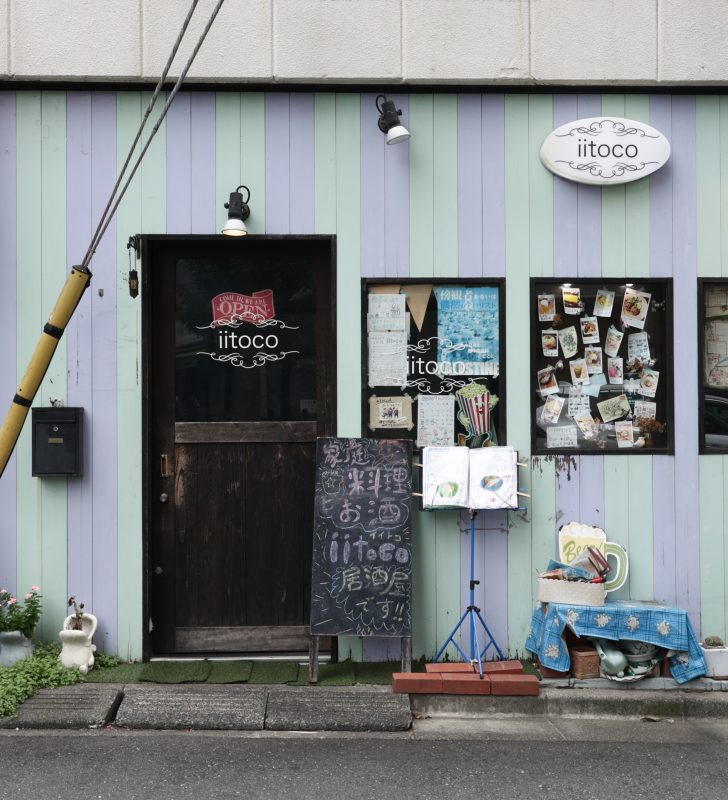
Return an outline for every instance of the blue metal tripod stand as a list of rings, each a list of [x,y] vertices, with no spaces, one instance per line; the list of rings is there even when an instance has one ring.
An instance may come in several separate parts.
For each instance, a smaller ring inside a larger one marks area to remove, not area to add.
[[[448,638],[438,652],[434,660],[438,661],[451,642],[464,660],[473,664],[477,662],[480,679],[484,678],[482,663],[484,656],[492,644],[500,659],[504,658],[503,654],[490,631],[479,609],[475,604],[475,587],[481,582],[474,579],[474,557],[475,523],[476,510],[470,509],[470,561],[469,604]],[[466,655],[455,639],[456,635],[463,625],[467,618],[470,631],[470,658]],[[481,652],[478,637],[476,618],[482,625],[487,635],[487,643]]]

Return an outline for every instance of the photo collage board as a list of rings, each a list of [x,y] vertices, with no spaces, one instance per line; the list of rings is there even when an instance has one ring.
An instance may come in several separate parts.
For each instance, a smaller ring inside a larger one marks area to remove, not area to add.
[[[700,346],[701,350],[699,360],[701,376],[700,411],[700,424],[701,428],[700,445],[701,452],[728,452],[728,282],[720,279],[702,279],[700,283],[699,300],[700,329],[702,333]]]
[[[362,435],[371,438],[391,438],[411,440],[416,448],[461,445],[473,448],[505,443],[505,379],[502,367],[504,356],[504,288],[502,280],[485,281],[472,279],[408,280],[404,283],[388,280],[365,279],[362,283],[362,370],[363,374]]]
[[[673,427],[671,281],[667,279],[624,279],[620,281],[566,278],[559,281],[536,279],[531,281],[532,379],[532,446],[535,453],[571,452],[672,453]]]

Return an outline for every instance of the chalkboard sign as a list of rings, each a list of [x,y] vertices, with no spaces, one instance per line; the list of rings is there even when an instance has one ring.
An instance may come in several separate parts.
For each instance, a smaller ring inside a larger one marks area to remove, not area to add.
[[[407,441],[335,438],[318,438],[317,447],[312,578],[311,631],[313,635],[368,635],[406,637],[411,634],[411,541],[412,443]]]

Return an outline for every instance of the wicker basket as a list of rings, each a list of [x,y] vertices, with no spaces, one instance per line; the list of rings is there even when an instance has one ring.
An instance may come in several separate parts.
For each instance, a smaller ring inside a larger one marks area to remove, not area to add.
[[[570,581],[538,578],[538,600],[542,602],[577,605],[598,606],[604,605],[606,596],[604,584],[594,584],[578,581]]]

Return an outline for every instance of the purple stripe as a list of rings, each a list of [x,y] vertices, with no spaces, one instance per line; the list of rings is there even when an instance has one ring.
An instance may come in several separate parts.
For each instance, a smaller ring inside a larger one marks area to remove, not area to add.
[[[580,480],[580,510],[579,521],[584,524],[597,526],[603,529],[604,525],[604,456],[596,455],[594,456],[580,456],[579,464]]]
[[[675,96],[673,100],[672,142],[676,153],[681,155],[673,161],[673,208],[674,296],[680,299],[680,319],[674,330],[674,364],[681,366],[675,381],[675,430],[675,525],[680,534],[676,539],[676,562],[680,567],[676,574],[677,596],[678,605],[687,609],[696,631],[700,631],[700,542],[699,507],[698,407],[695,401],[695,388],[698,384],[695,344],[698,338],[697,319],[697,240],[696,185],[697,178],[696,155],[696,101],[694,96]]]
[[[675,161],[674,155],[663,167],[649,177],[650,185],[650,274],[654,277],[670,277],[673,272],[673,172]],[[671,141],[672,121],[672,101],[669,95],[650,96],[649,103],[650,123]]]
[[[375,106],[376,94],[362,94],[360,104],[360,133],[361,163],[360,168],[361,196],[360,221],[362,234],[361,239],[361,268],[363,277],[386,277],[385,252],[385,240],[381,232],[386,232],[384,194],[384,183],[385,145],[384,136],[373,121],[373,114],[377,112]]]
[[[410,150],[408,141],[400,144],[385,146],[384,159],[384,191],[385,225],[384,233],[385,249],[385,274],[390,277],[408,277],[410,272],[410,246],[409,239],[410,225],[409,220],[410,208],[409,193],[410,177],[409,156]],[[409,128],[409,99],[407,95],[390,95],[389,99],[393,100],[402,113],[400,118],[403,126]],[[372,234],[363,230],[363,236]],[[376,126],[376,118],[371,122]]]
[[[93,428],[92,450],[93,478],[93,610],[99,621],[96,638],[101,650],[108,652],[117,652],[117,485],[118,481],[117,458],[117,336],[116,319],[117,303],[116,222],[114,218],[99,246],[93,262],[94,282],[91,292],[93,336],[93,411],[89,426]],[[100,92],[92,94],[92,213],[94,221],[100,218],[116,179],[116,93]],[[104,288],[103,297],[99,296],[99,288]]]
[[[216,172],[215,94],[211,93],[193,93],[190,97],[190,141],[191,153],[195,155],[190,161],[191,232],[198,234],[212,234],[216,232],[216,214],[217,204],[215,180]]]
[[[266,170],[266,232],[270,234],[286,234],[290,232],[290,93],[265,93],[265,148]]]
[[[484,231],[483,208],[483,181],[485,168],[482,163],[483,147],[483,138],[481,128],[483,120],[483,96],[478,94],[458,95],[458,227],[459,249],[459,273],[461,277],[480,277],[483,273],[483,245]],[[489,161],[489,167],[493,169],[493,164]]]
[[[676,579],[677,566],[676,557],[676,528],[674,498],[675,492],[675,458],[671,456],[653,456],[653,567],[655,600],[671,604],[677,603]],[[671,276],[673,268],[672,257],[673,229],[673,158],[668,163],[650,177],[650,275],[660,277]],[[672,101],[669,96],[658,95],[649,97],[650,123],[672,141]]]
[[[483,274],[489,276],[504,277],[506,273],[505,222],[505,98],[503,94],[483,95],[482,108],[482,142],[483,162],[482,166],[483,250]],[[477,161],[472,168],[477,169]]]
[[[93,609],[93,478],[94,472],[92,445],[94,433],[93,416],[92,365],[93,336],[92,317],[93,286],[83,297],[67,328],[67,362],[68,372],[67,401],[69,405],[83,407],[86,415],[84,445],[84,476],[68,482],[67,583],[69,594],[79,597]],[[80,264],[98,220],[92,219],[92,101],[90,92],[68,92],[67,101],[67,264]]]
[[[366,662],[376,662],[399,661],[401,657],[401,645],[402,639],[398,637],[384,637],[368,636],[362,638],[362,660]],[[417,657],[414,653],[412,657]]]
[[[5,413],[9,402],[17,390],[17,360],[16,255],[16,96],[14,92],[0,92],[0,243],[0,272],[4,284],[0,293],[0,340],[2,344],[2,354],[0,358],[0,394],[3,404],[1,413]],[[0,587],[15,593],[17,586],[16,565],[17,561],[16,518],[17,498],[16,458],[13,454],[0,481]]]
[[[577,245],[578,273],[579,277],[599,277],[601,273],[601,187],[579,184],[577,191],[578,236]],[[601,95],[580,95],[578,99],[578,110],[579,118],[584,118],[601,115]]]
[[[556,486],[555,511],[556,530],[562,526],[572,521],[580,522],[581,488],[581,472],[580,457],[556,456],[555,461]]]
[[[554,275],[561,277],[576,277],[578,273],[578,208],[577,204],[578,192],[578,184],[555,176],[553,180],[554,192],[553,196],[554,208]],[[555,95],[553,102],[553,122],[554,128],[578,118],[576,95]]]
[[[168,234],[187,234],[191,232],[191,199],[190,195],[191,179],[191,164],[192,160],[190,124],[191,100],[189,93],[179,93],[171,105],[166,118],[166,217]]]
[[[315,184],[314,153],[315,149],[314,126],[314,94],[304,93],[290,95],[290,193],[292,201],[290,205],[290,234],[310,234],[314,232],[315,224]]]

